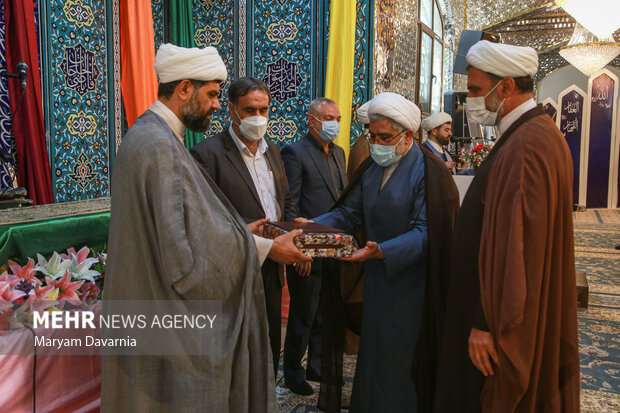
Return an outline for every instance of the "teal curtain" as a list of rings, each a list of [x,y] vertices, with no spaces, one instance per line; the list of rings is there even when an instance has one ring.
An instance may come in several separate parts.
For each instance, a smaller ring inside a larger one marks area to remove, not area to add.
[[[192,0],[169,0],[170,31],[171,41],[175,45],[183,47],[195,47],[194,34],[194,27],[192,6],[193,4]],[[204,133],[197,133],[187,130],[185,134],[185,146],[189,149],[206,138]]]

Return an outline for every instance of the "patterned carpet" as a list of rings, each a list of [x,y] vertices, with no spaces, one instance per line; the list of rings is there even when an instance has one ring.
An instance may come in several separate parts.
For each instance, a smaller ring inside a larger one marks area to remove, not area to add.
[[[620,244],[620,210],[588,210],[574,213],[576,270],[586,272],[589,286],[589,309],[579,309],[579,342],[581,361],[581,413],[620,412],[620,250],[616,250],[615,246]],[[280,364],[280,383],[277,388],[279,413],[321,412],[316,407],[319,387],[318,383],[310,382],[316,393],[309,397],[296,396],[283,386],[282,373]],[[343,404],[348,406],[355,367],[355,356],[345,356],[344,364],[345,376],[345,386],[343,392]]]
[[[82,201],[58,203],[0,210],[0,225],[13,225],[67,217],[74,217],[102,212],[106,212],[110,210],[110,197],[103,197],[94,199]]]

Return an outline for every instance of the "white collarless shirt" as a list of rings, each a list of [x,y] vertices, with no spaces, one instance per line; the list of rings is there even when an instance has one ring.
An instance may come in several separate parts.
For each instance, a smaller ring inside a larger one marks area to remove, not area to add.
[[[265,213],[265,217],[273,221],[278,221],[280,216],[280,208],[277,199],[274,177],[265,154],[268,149],[268,146],[263,137],[258,142],[258,148],[255,154],[252,154],[246,146],[237,136],[230,125],[229,132],[243,159],[254,183],[256,189],[263,209]]]
[[[497,126],[499,137],[501,137],[511,125],[525,113],[537,106],[533,98],[531,98],[514,109],[509,113],[499,120]]]
[[[173,131],[179,140],[184,144],[184,136],[186,128],[182,121],[177,117],[175,113],[162,102],[160,100],[156,100],[148,109],[162,118],[166,123]]]

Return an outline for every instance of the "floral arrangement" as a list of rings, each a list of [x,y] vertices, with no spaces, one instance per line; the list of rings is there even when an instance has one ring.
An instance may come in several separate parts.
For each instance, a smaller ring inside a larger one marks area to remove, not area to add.
[[[477,170],[486,158],[490,152],[493,146],[489,144],[479,144],[472,148],[462,148],[461,151],[460,158],[463,162],[471,164],[475,171]]]
[[[62,308],[68,301],[70,305],[80,304],[86,306],[101,298],[107,254],[99,253],[96,257],[89,257],[91,251],[88,247],[84,247],[77,252],[73,248],[69,248],[65,254],[53,253],[48,261],[41,255],[37,253],[38,265],[31,257],[23,267],[10,260],[8,264],[11,272],[5,270],[0,276],[0,330],[12,330],[31,324],[33,311],[42,311],[51,307]]]

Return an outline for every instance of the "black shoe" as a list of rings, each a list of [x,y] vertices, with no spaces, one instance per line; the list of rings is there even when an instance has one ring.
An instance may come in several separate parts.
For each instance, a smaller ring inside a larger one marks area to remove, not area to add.
[[[314,390],[313,389],[307,381],[302,381],[304,382],[296,383],[286,383],[286,384],[290,391],[298,395],[307,396],[314,394]]]
[[[311,370],[307,370],[306,373],[306,379],[309,381],[320,382],[321,380],[321,376],[315,372]]]

